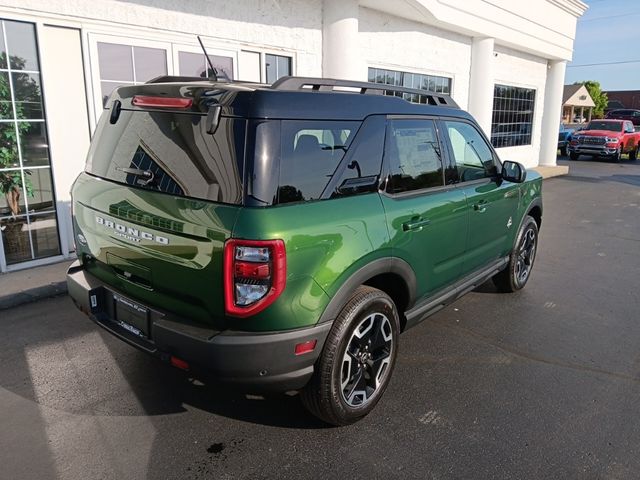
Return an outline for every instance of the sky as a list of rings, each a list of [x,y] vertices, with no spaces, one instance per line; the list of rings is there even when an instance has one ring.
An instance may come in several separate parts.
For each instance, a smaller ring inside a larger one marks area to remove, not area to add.
[[[599,81],[603,90],[640,90],[640,0],[582,0],[589,5],[589,9],[578,21],[574,50],[573,61],[567,64],[565,84],[571,84],[577,81],[590,80]]]

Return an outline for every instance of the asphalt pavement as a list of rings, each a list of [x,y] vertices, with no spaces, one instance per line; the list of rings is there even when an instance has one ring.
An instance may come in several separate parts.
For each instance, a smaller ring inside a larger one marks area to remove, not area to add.
[[[192,479],[331,478],[514,479],[635,479],[640,476],[640,303],[638,274],[640,265],[640,162],[609,163],[588,160],[571,163],[570,175],[544,181],[544,213],[538,257],[528,286],[518,294],[498,294],[489,282],[402,336],[398,361],[391,384],[375,411],[360,423],[345,428],[329,428],[307,415],[296,396],[257,397],[240,394],[205,378],[191,379],[189,375],[164,365],[103,332],[78,312],[65,296],[0,311],[0,479]]]

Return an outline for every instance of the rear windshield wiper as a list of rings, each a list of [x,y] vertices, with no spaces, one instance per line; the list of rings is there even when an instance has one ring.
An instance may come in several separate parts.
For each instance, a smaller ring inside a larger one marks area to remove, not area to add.
[[[146,180],[138,180],[138,184],[142,186],[146,186],[151,183],[154,179],[154,175],[152,171],[148,170],[144,170],[136,168],[120,167],[115,167],[116,170],[124,173],[133,175],[137,177],[144,177]]]

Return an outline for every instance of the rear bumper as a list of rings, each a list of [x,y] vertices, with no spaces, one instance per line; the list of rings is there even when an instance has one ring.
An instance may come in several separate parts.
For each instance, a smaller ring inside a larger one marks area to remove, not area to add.
[[[284,391],[300,389],[307,383],[314,371],[314,364],[320,353],[331,326],[330,322],[307,328],[281,332],[252,333],[233,331],[215,331],[145,306],[148,322],[148,334],[143,337],[122,326],[114,314],[116,298],[121,294],[88,273],[78,261],[70,266],[67,276],[68,291],[76,306],[100,326],[124,341],[165,361],[175,356],[196,367],[201,367],[214,374],[219,380],[235,384],[249,391]],[[311,352],[297,356],[294,349],[297,344],[317,340],[316,348]]]

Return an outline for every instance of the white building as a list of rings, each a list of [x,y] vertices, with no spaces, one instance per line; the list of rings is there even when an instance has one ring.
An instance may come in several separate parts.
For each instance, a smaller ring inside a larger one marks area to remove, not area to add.
[[[199,34],[221,70],[236,79],[270,82],[283,75],[318,76],[398,83],[450,93],[459,105],[473,114],[491,138],[501,157],[522,162],[525,166],[555,165],[557,134],[560,117],[566,61],[571,59],[577,20],[588,6],[578,0],[393,0],[0,0],[0,186],[5,180],[9,194],[0,190],[0,272],[58,260],[73,255],[69,190],[74,179],[82,169],[91,134],[103,107],[103,99],[118,85],[141,83],[161,74],[197,74],[204,69],[204,59],[195,36]]]

